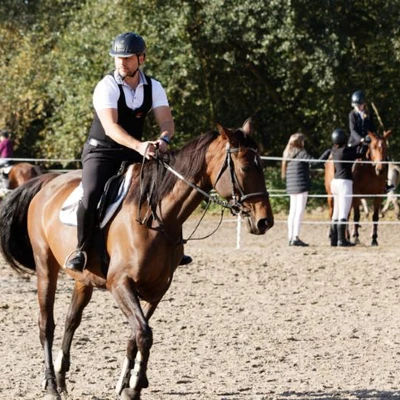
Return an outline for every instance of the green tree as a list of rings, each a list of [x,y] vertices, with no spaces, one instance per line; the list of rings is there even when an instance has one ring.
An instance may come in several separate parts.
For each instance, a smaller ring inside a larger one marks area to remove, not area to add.
[[[338,126],[347,130],[351,93],[358,89],[364,89],[368,99],[376,105],[386,128],[395,128],[399,122],[399,81],[397,77],[400,57],[399,20],[400,12],[399,1],[357,0],[319,0],[312,2],[301,0],[286,2],[278,0],[113,0],[76,2],[64,0],[3,0],[0,6],[0,33],[2,38],[0,72],[5,79],[1,89],[0,104],[2,109],[1,126],[13,130],[18,155],[60,158],[78,158],[92,120],[92,92],[99,79],[113,68],[113,60],[108,54],[111,39],[121,32],[133,30],[143,35],[149,47],[145,72],[161,81],[167,92],[176,122],[177,134],[173,145],[180,146],[191,137],[214,127],[217,121],[229,126],[240,126],[246,117],[253,116],[264,155],[281,155],[290,134],[301,130],[307,137],[307,147],[316,155],[330,145],[330,132]],[[151,138],[158,134],[156,124],[151,120],[147,124],[146,135]],[[390,143],[394,158],[400,147],[400,143],[395,133]]]

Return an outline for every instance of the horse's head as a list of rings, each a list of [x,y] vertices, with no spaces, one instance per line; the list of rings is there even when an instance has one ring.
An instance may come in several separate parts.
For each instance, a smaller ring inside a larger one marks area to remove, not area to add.
[[[206,156],[207,162],[208,175],[215,190],[230,203],[232,213],[247,217],[249,232],[253,234],[263,234],[274,225],[274,220],[267,190],[260,157],[257,145],[250,136],[252,129],[252,123],[249,118],[240,129],[229,129],[217,124],[219,136],[210,146]]]
[[[386,173],[386,166],[385,162],[387,159],[387,138],[391,135],[392,131],[391,130],[385,131],[383,137],[369,132],[368,135],[370,137],[371,141],[368,147],[367,157],[373,162],[374,170],[375,168],[376,175],[381,175],[382,173]]]

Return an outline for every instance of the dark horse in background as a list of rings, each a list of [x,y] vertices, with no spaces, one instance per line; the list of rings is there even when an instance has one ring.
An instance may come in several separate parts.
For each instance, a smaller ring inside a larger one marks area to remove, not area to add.
[[[38,296],[40,310],[39,323],[40,339],[44,352],[45,374],[43,385],[49,399],[61,399],[60,393],[66,392],[66,375],[70,365],[70,350],[74,334],[80,323],[84,308],[90,301],[94,287],[101,287],[109,290],[130,324],[131,331],[121,375],[116,388],[117,395],[124,399],[140,399],[142,389],[148,387],[146,371],[153,339],[149,319],[171,284],[174,273],[183,255],[182,225],[204,198],[213,199],[208,193],[214,188],[224,200],[219,198],[218,203],[228,208],[235,214],[246,218],[250,234],[261,235],[273,226],[274,221],[257,145],[251,137],[252,124],[248,119],[240,129],[227,129],[218,124],[218,132],[210,132],[194,139],[177,152],[169,154],[169,161],[157,159],[133,167],[133,176],[127,196],[115,215],[104,228],[106,248],[109,258],[108,271],[103,272],[99,255],[94,251],[89,252],[87,268],[82,272],[65,271],[76,280],[65,324],[61,350],[53,366],[52,347],[55,326],[53,314],[58,275],[67,256],[76,247],[76,228],[64,226],[59,219],[59,211],[65,199],[80,182],[81,172],[77,171],[62,175],[46,174],[30,181],[10,194],[0,212],[0,247],[6,261],[17,271],[28,269],[36,272]]]
[[[387,178],[388,169],[387,158],[387,139],[391,134],[391,130],[384,132],[383,137],[369,132],[368,135],[371,139],[366,156],[365,162],[359,160],[354,163],[353,170],[353,194],[352,207],[354,214],[354,229],[353,236],[356,244],[360,243],[358,230],[359,230],[360,212],[361,198],[368,198],[368,195],[375,195],[375,197],[371,197],[373,204],[373,216],[372,214],[373,225],[371,237],[372,238],[371,245],[374,246],[378,245],[378,226],[380,209],[385,193],[385,186]],[[325,188],[328,195],[328,204],[330,221],[332,219],[333,207],[333,199],[330,187],[334,174],[334,164],[332,160],[328,160],[325,164]]]

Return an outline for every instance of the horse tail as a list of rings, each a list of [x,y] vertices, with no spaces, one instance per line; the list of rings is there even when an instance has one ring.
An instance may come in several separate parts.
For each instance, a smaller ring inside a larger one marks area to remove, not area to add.
[[[35,264],[27,227],[27,216],[30,203],[33,198],[44,186],[59,174],[54,173],[44,174],[29,181],[23,185],[13,190],[3,201],[0,208],[0,250],[6,262],[8,262],[12,268],[18,272],[27,272],[22,267],[35,271]]]

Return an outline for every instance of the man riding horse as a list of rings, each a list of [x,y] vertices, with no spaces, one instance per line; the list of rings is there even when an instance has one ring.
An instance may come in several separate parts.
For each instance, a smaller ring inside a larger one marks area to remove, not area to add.
[[[107,75],[97,84],[93,95],[94,119],[89,133],[89,137],[84,146],[82,156],[83,169],[82,174],[83,197],[79,204],[77,212],[77,231],[78,243],[74,255],[66,260],[64,267],[82,272],[86,264],[87,258],[86,252],[96,223],[96,209],[106,183],[108,179],[117,173],[123,161],[140,162],[144,158],[149,159],[155,156],[157,149],[162,152],[166,152],[168,146],[174,135],[174,122],[165,91],[158,81],[145,75],[139,68],[144,64],[146,56],[146,47],[145,42],[141,36],[132,32],[127,32],[115,37],[109,54],[115,59],[115,70]],[[146,116],[152,110],[160,130],[160,135],[155,141],[142,141],[144,123]],[[188,256],[184,256],[180,265],[191,263],[192,259]]]

